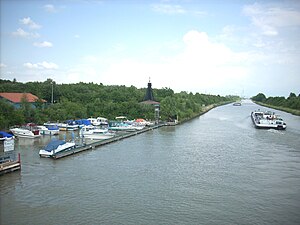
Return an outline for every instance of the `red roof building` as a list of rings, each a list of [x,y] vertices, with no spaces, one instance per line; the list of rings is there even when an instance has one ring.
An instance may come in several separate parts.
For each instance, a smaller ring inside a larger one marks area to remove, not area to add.
[[[39,100],[44,103],[47,101],[43,99],[40,99],[36,96],[30,93],[11,93],[3,92],[1,93],[0,94],[0,99],[4,99],[13,104],[17,108],[19,108],[21,103],[24,98],[30,103],[34,106],[35,103]]]

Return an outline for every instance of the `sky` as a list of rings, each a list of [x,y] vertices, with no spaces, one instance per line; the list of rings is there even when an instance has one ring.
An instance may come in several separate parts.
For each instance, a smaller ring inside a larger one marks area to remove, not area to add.
[[[0,0],[1,37],[0,44],[0,79],[16,80],[22,82],[45,81],[49,78],[58,83],[92,82],[107,85],[117,85],[134,86],[138,88],[146,87],[150,77],[153,88],[170,88],[177,92],[184,91],[197,93],[228,95],[253,96],[261,92],[268,96],[288,96],[290,92],[300,94],[300,1],[295,1],[209,0],[103,0]]]

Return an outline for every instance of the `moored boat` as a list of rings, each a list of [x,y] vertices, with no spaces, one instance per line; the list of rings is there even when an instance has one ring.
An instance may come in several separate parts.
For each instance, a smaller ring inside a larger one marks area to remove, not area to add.
[[[39,152],[40,157],[51,157],[60,152],[67,151],[75,148],[76,146],[75,142],[67,142],[63,140],[52,140],[42,149]]]
[[[73,120],[68,120],[67,122],[66,120],[67,126],[67,131],[74,131],[79,129],[77,128],[79,128],[77,123]]]
[[[111,138],[115,136],[115,134],[114,132],[110,132],[107,128],[97,128],[93,126],[84,126],[80,131],[80,136],[81,136],[85,138],[93,139],[97,140],[102,140]]]
[[[276,115],[275,114],[274,112],[270,112],[270,111],[265,112],[258,110],[257,111],[251,112],[251,118],[255,127],[258,128],[271,129],[275,129],[282,130],[286,129],[287,125],[286,124],[280,116]]]
[[[21,168],[21,166],[20,153],[17,154],[14,149],[14,137],[12,134],[1,131],[0,132],[0,175],[11,172],[22,169]]]
[[[40,134],[45,135],[58,135],[59,133],[59,129],[57,125],[50,125],[46,127],[47,126],[38,125],[37,127],[40,132]]]
[[[150,126],[154,125],[154,123],[141,118],[137,119],[136,119],[134,123],[138,126]]]
[[[89,118],[86,120],[90,121],[91,125],[96,126],[100,126],[100,121],[96,121],[98,120],[95,118]]]
[[[4,132],[5,131],[0,131],[0,152],[8,152],[14,150],[14,136],[12,134]]]
[[[86,119],[91,122],[90,123],[94,126],[99,126],[108,125],[108,119],[107,119],[103,117],[98,117],[96,118],[90,118]]]
[[[129,124],[126,122],[122,122],[110,121],[108,129],[114,131],[124,131],[129,132],[141,130],[146,126],[141,125],[137,125],[132,123],[133,124]]]
[[[20,127],[10,129],[10,130],[14,135],[14,136],[18,137],[27,138],[36,138],[41,137],[40,131],[38,129],[36,125],[32,123],[29,123],[25,125]]]

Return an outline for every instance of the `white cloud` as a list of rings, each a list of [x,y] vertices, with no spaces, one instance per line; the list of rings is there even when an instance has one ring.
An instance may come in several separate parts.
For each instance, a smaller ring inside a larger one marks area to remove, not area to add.
[[[102,73],[102,82],[106,84],[117,84],[134,85],[138,87],[145,87],[145,81],[150,76],[152,81],[159,80],[160,87],[170,87],[176,91],[185,90],[189,90],[199,92],[220,90],[224,87],[235,89],[240,87],[248,75],[248,71],[247,66],[242,65],[249,60],[250,54],[241,52],[242,53],[235,52],[223,44],[219,43],[213,42],[206,33],[193,30],[186,33],[181,41],[184,43],[184,50],[174,56],[166,58],[161,62],[155,63],[144,62],[139,59],[129,58],[116,62],[112,62],[107,70]],[[126,79],[119,78],[126,75]]]
[[[196,92],[220,94],[241,93],[242,89],[250,84],[255,84],[262,74],[257,73],[260,67],[266,68],[270,68],[281,63],[291,63],[279,61],[278,55],[267,52],[250,50],[241,52],[236,52],[223,43],[214,40],[206,33],[195,30],[191,30],[184,35],[178,45],[183,46],[177,49],[175,55],[171,56],[167,54],[160,54],[154,62],[138,56],[136,57],[101,57],[94,55],[89,55],[82,57],[77,65],[65,72],[67,75],[62,82],[91,82],[102,83],[108,85],[123,85],[141,87],[146,87],[149,75],[155,88],[169,87],[176,91],[180,91],[184,90]],[[147,55],[149,49],[146,48],[143,55]],[[227,32],[231,33],[230,28]]]
[[[41,27],[42,26],[38,24],[33,21],[30,17],[27,17],[19,20],[21,24],[28,26],[30,29],[40,29]]]
[[[8,66],[7,65],[3,63],[0,63],[0,68],[4,68]]]
[[[152,9],[157,12],[165,14],[185,14],[187,12],[183,7],[179,5],[165,4],[154,4],[153,6],[152,4]]]
[[[23,66],[29,69],[45,69],[49,70],[54,69],[58,69],[58,67],[55,63],[43,61],[44,62],[38,63],[34,63],[36,64],[31,63],[27,62],[29,63],[24,63]]]
[[[53,6],[55,5],[49,4],[46,5],[45,4],[43,8],[46,9],[44,10],[50,13],[56,13],[58,10]]]
[[[39,69],[39,68],[38,64],[26,63],[22,64],[25,65],[23,66],[29,69]]]
[[[80,35],[76,34],[75,33],[74,38],[80,38]]]
[[[53,44],[52,43],[47,41],[42,41],[44,42],[34,42],[33,45],[37,47],[43,48],[44,47],[53,47]]]
[[[140,58],[105,58],[93,55],[88,55],[81,58],[81,62],[66,72],[68,82],[91,82],[102,83],[108,85],[123,85],[141,87],[146,87],[149,75],[155,88],[169,87],[176,91],[180,91],[184,90],[198,92],[210,92],[223,94],[232,93],[231,90],[237,92],[241,92],[240,87],[247,78],[249,72],[246,64],[252,59],[252,54],[243,52],[235,52],[223,44],[211,40],[207,33],[193,30],[186,33],[181,40],[181,44],[185,47],[176,50],[177,54],[173,56],[161,56],[159,61],[153,62]]]
[[[58,69],[58,67],[55,63],[49,62],[42,61],[44,62],[38,64],[40,65],[40,66],[46,69]]]
[[[22,29],[23,28],[18,28],[17,31],[13,32],[12,33],[13,36],[25,38],[38,38],[41,36],[38,33],[34,32],[35,33],[31,32],[27,32]]]
[[[245,15],[250,17],[253,25],[261,30],[262,34],[269,36],[274,36],[278,35],[279,29],[285,27],[300,26],[300,12],[283,6],[276,6],[264,5],[255,3],[252,5],[248,5],[244,6],[243,11]]]

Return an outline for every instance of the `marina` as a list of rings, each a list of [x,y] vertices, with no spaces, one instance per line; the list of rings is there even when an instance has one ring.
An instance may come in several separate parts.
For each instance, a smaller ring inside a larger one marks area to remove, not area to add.
[[[300,44],[300,0],[276,1],[234,1],[161,0],[153,1],[106,1],[102,0],[18,1],[0,0],[1,17],[0,98],[0,225],[155,225],[300,225],[300,78],[299,74]]]
[[[204,224],[299,224],[300,218],[299,214],[300,162],[299,142],[300,128],[299,118],[290,114],[273,110],[277,114],[281,114],[289,126],[286,131],[253,129],[250,112],[257,110],[258,105],[243,102],[242,107],[234,107],[230,104],[214,108],[202,116],[176,126],[163,126],[141,133],[124,133],[124,138],[101,141],[88,140],[87,144],[94,142],[99,145],[76,154],[59,155],[59,160],[39,158],[39,152],[52,138],[69,139],[73,131],[61,131],[58,136],[45,135],[41,138],[30,139],[20,138],[15,141],[15,151],[21,155],[22,163],[21,170],[0,177],[1,213],[0,224],[154,224],[199,224],[199,220]],[[260,107],[263,112],[270,109]]]
[[[74,148],[70,148],[70,149],[66,151],[62,151],[57,153],[52,156],[50,156],[54,159],[58,159],[75,154],[88,150],[94,149],[99,147],[102,146],[122,140],[136,135],[164,126],[164,124],[159,124],[161,125],[157,125],[150,127],[144,128],[144,129],[132,132],[130,132],[122,133],[108,139],[106,139],[98,141],[92,141],[91,143],[87,144],[83,144],[79,145]]]

